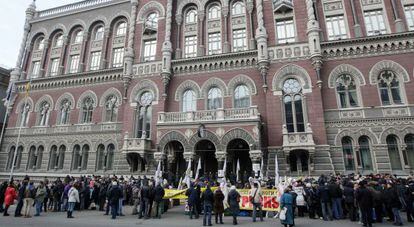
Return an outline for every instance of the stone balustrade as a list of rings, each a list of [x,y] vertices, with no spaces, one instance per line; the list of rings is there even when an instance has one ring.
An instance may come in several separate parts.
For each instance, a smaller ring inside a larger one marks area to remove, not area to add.
[[[151,140],[147,139],[137,138],[124,138],[124,140],[122,150],[125,153],[137,153],[141,155],[145,155],[145,151],[151,150]]]
[[[283,125],[283,131],[282,129],[283,139],[283,149],[288,155],[290,151],[295,150],[305,149],[309,151],[312,154],[315,148],[315,144],[313,138],[313,132],[311,128],[310,124],[308,124],[304,132],[288,132],[286,126],[287,125]]]
[[[83,1],[58,7],[53,8],[41,11],[38,12],[36,16],[38,18],[51,16],[68,12],[73,11],[79,10],[105,4],[114,2],[118,2],[121,0],[87,0]]]
[[[211,110],[205,110],[190,112],[160,112],[158,118],[158,124],[177,124],[184,123],[207,122],[224,121],[247,120],[260,120],[260,114],[256,105],[248,108],[223,109]]]

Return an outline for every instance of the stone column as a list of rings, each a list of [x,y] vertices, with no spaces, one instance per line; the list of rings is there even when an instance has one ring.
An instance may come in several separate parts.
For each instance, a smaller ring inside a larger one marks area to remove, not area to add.
[[[397,4],[395,0],[391,0],[391,2],[393,10],[394,18],[395,20],[396,32],[400,33],[405,31],[405,27],[403,22],[399,15],[398,8]]]
[[[31,69],[27,68],[27,66],[29,61],[29,56],[30,56],[33,45],[32,44],[29,40],[26,45],[26,49],[24,54],[22,66],[23,67],[25,67],[28,69],[26,70],[23,68],[22,68],[22,72],[21,77],[23,78],[27,78],[27,74],[29,73],[26,71],[29,70]]]
[[[222,13],[223,19],[224,17],[223,36],[223,42],[224,40],[223,49],[223,53],[229,53],[230,51],[230,44],[228,38],[228,27],[229,11],[228,6],[223,6]]]
[[[262,84],[262,86],[265,92],[266,92],[268,87],[267,82],[267,75],[269,68],[270,63],[268,53],[268,48],[267,39],[268,37],[266,29],[264,25],[263,4],[263,0],[257,0],[256,3],[257,18],[258,22],[258,26],[256,30],[256,38],[258,53],[258,68],[260,72],[262,79],[263,86]]]
[[[310,53],[311,54],[310,59],[315,70],[317,75],[317,84],[320,89],[322,85],[322,81],[320,77],[320,72],[322,65],[322,58],[320,40],[320,36],[319,31],[320,29],[318,21],[316,20],[314,12],[315,12],[313,4],[313,0],[306,0],[307,13],[308,19],[307,28],[308,42]]]
[[[167,5],[166,27],[165,30],[165,40],[163,44],[162,53],[163,57],[162,66],[162,71],[161,75],[164,87],[163,95],[166,99],[167,98],[168,86],[171,79],[171,69],[172,51],[171,34],[172,12],[172,0],[168,0]]]
[[[350,0],[351,4],[352,14],[354,23],[353,27],[355,36],[356,38],[361,37],[362,37],[362,32],[361,27],[359,23],[358,17],[356,11],[354,0]]]
[[[49,49],[51,49],[51,43],[53,43],[49,40],[45,40],[44,43],[44,49],[42,50],[43,54],[42,52],[41,66],[39,74],[39,78],[48,76],[47,75],[46,69],[47,67],[46,63],[47,61],[47,54]]]
[[[69,43],[69,39],[68,36],[64,36],[63,39],[63,43],[61,51],[59,66],[58,75],[62,75],[65,74],[65,67],[64,69],[66,59],[65,59]]]
[[[81,45],[80,60],[80,66],[78,70],[78,72],[83,72],[87,71],[87,65],[88,59],[85,59],[86,53],[86,46],[90,35],[89,32],[85,31],[84,30],[83,39]]]
[[[182,21],[183,19],[181,14],[177,15],[176,14],[177,31],[176,49],[175,54],[176,52],[175,58],[178,59],[182,58],[181,41],[182,25]]]
[[[252,50],[256,48],[256,42],[254,38],[254,34],[253,17],[253,11],[254,5],[252,0],[247,0],[246,2],[246,6],[248,14],[248,18],[250,26],[249,29],[249,50]]]
[[[108,49],[109,39],[111,35],[111,32],[109,27],[107,27],[106,29],[105,27],[104,37],[102,43],[101,60],[100,69],[106,69],[108,66],[108,62],[109,62],[107,58],[108,58],[107,53],[109,52]]]
[[[197,56],[203,56],[205,55],[204,40],[204,33],[205,35],[204,27],[205,29],[204,23],[205,19],[205,15],[203,11],[198,11],[198,27],[197,31],[198,37],[197,44],[198,48],[197,52]]]
[[[250,150],[249,153],[249,155],[253,165],[257,166],[258,165],[260,166],[261,161],[263,157],[262,151],[260,150]],[[258,171],[255,171],[255,176],[259,175],[258,174]]]

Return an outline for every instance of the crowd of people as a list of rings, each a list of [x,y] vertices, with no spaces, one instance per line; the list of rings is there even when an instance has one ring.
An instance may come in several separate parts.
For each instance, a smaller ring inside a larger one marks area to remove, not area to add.
[[[242,188],[249,189],[249,198],[253,208],[250,212],[254,223],[259,217],[262,222],[264,215],[262,209],[263,189],[277,189],[281,192],[277,199],[280,206],[280,212],[273,215],[279,216],[282,225],[291,227],[295,225],[295,217],[306,217],[328,221],[347,219],[352,222],[359,222],[364,226],[370,227],[374,223],[388,222],[400,227],[403,223],[402,212],[406,213],[408,223],[414,221],[414,177],[400,178],[390,175],[375,175],[363,176],[354,174],[345,176],[338,174],[313,178],[309,177],[296,179],[290,178],[281,179],[275,185],[274,180],[263,181],[252,178],[244,184],[233,185],[229,182],[215,182],[204,179],[197,180],[192,183],[182,183],[178,186],[188,195],[187,203],[189,219],[198,218],[203,213],[203,226],[212,226],[212,217],[214,213],[216,224],[223,224],[223,217],[226,212],[233,217],[233,224],[237,226],[237,218],[240,213],[240,196],[238,189]],[[31,209],[35,207],[35,216],[40,216],[42,212],[67,212],[67,218],[73,218],[73,212],[88,209],[101,211],[108,216],[110,211],[112,220],[125,215],[124,206],[128,205],[132,206],[132,215],[136,215],[141,219],[158,218],[172,206],[173,200],[164,198],[165,190],[173,188],[166,180],[143,177],[134,178],[89,176],[76,178],[68,176],[62,179],[58,178],[52,182],[46,178],[42,181],[35,183],[26,176],[22,181],[14,180],[0,185],[0,210],[5,216],[9,216],[9,208],[16,202],[15,217],[31,217]],[[213,192],[212,186],[216,186]]]

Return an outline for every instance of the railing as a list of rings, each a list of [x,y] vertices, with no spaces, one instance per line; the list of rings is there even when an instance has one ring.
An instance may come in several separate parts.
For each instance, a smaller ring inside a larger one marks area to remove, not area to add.
[[[83,1],[58,7],[45,10],[41,11],[38,12],[37,17],[45,17],[58,14],[63,13],[70,11],[81,9],[93,6],[116,1],[118,0],[86,0],[84,1]]]
[[[314,147],[315,145],[313,138],[313,132],[309,123],[308,123],[306,127],[304,132],[288,132],[286,125],[283,125],[283,131],[282,129],[283,139],[283,149],[286,150],[302,149],[305,147]]]
[[[173,123],[171,124],[190,122],[188,123],[195,122],[220,121],[243,120],[256,120],[260,119],[260,114],[256,106],[247,108],[225,109],[210,110],[206,111],[182,112],[169,112],[165,113],[163,112],[159,113],[158,122],[160,124]]]
[[[147,150],[151,149],[151,141],[147,139],[135,138],[124,138],[123,149],[122,147],[123,152],[130,153],[137,153],[141,154]]]

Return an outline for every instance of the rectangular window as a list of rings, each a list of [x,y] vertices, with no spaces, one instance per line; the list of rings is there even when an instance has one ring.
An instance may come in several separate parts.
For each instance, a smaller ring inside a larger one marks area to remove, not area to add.
[[[211,55],[217,54],[221,54],[221,34],[219,33],[212,33],[208,35],[208,54]]]
[[[37,78],[39,77],[40,69],[40,61],[35,61],[37,62],[33,62],[31,77],[32,78]]]
[[[414,5],[410,5],[412,6],[406,6],[404,7],[405,11],[405,14],[407,22],[408,28],[410,31],[414,31]]]
[[[291,43],[295,42],[295,28],[294,24],[293,19],[287,19],[289,20],[284,20],[276,21],[277,41],[277,42],[282,44],[287,43]]]
[[[326,17],[326,25],[327,27],[328,39],[331,40],[345,39],[347,38],[347,34],[344,17],[343,15],[337,15],[339,16],[334,16]]]
[[[79,68],[80,55],[72,55],[70,58],[69,73],[77,73]]]
[[[196,57],[197,55],[197,36],[189,36],[185,37],[185,58]]]
[[[387,33],[383,12],[382,10],[377,10],[373,11],[368,11],[364,12],[364,17],[367,34],[368,36],[372,36],[376,35],[385,34]]]
[[[60,59],[58,58],[54,59],[52,59],[50,69],[50,76],[56,76],[58,74]]]
[[[93,52],[91,53],[90,68],[91,71],[95,70],[99,70],[100,66],[101,56],[101,52],[99,51],[95,52]]]
[[[124,53],[124,48],[117,48],[113,50],[113,58],[112,67],[116,68],[117,67],[122,67],[123,63]]]
[[[155,40],[150,40],[144,41],[144,61],[151,61],[155,60],[156,50],[156,40],[154,39]]]
[[[247,42],[246,29],[240,29],[236,30],[233,30],[233,50],[234,52],[243,51],[247,50]]]

